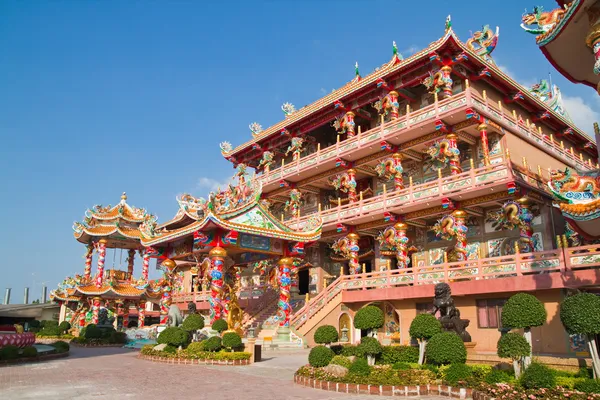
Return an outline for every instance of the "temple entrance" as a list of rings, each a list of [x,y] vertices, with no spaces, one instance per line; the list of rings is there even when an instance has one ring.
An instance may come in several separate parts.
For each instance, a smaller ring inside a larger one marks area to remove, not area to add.
[[[310,269],[306,268],[304,269],[299,271],[298,274],[298,286],[299,294],[303,295],[307,293],[309,293],[309,287],[310,281],[309,270]]]

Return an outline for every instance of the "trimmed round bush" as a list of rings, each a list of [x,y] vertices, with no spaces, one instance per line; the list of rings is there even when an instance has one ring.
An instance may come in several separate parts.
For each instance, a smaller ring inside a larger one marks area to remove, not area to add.
[[[64,341],[58,341],[51,344],[51,346],[55,348],[57,353],[64,353],[69,351],[70,349],[70,344]]]
[[[370,375],[372,368],[368,363],[366,359],[362,358],[357,358],[351,365],[349,369],[349,373],[360,376],[366,376]]]
[[[529,355],[531,352],[531,348],[529,344],[525,338],[521,335],[517,333],[507,333],[502,335],[497,344],[497,353],[499,357],[504,358],[508,358],[514,360],[518,360]]]
[[[368,337],[361,338],[361,342],[358,347],[359,347],[359,351],[363,354],[373,356],[375,356],[382,353],[382,346],[376,338]]]
[[[325,325],[318,327],[314,334],[314,339],[315,343],[320,344],[329,344],[338,341],[338,333],[335,327],[331,325]]]
[[[392,369],[397,370],[411,370],[412,368],[410,364],[405,362],[397,362],[392,365]]]
[[[466,349],[462,340],[455,332],[444,332],[435,335],[430,339],[426,346],[427,362],[435,365],[458,364],[464,364],[466,361]]]
[[[101,327],[103,328],[99,328],[101,332],[101,337],[105,339],[110,339],[113,334],[114,333],[116,332],[115,328],[111,327]]]
[[[165,344],[177,347],[181,346],[185,347],[189,341],[189,337],[188,332],[178,327],[167,327],[158,335],[157,342],[159,344]],[[88,329],[89,332],[89,326]]]
[[[186,317],[181,326],[182,329],[189,332],[194,332],[203,328],[204,328],[204,318],[199,314],[191,314]]]
[[[428,340],[433,337],[433,336],[442,332],[442,326],[438,319],[434,315],[428,314],[418,314],[413,320],[410,326],[409,331],[410,336],[415,339],[422,340]],[[417,354],[418,356],[418,349]]]
[[[30,320],[32,321],[28,321],[28,324],[29,328],[40,328],[40,321],[36,320]]]
[[[212,324],[211,328],[216,331],[220,333],[228,329],[228,326],[226,321],[222,319],[218,319]]]
[[[10,360],[17,359],[19,356],[19,348],[16,346],[12,345],[8,345],[1,348],[0,349],[0,360]]]
[[[556,380],[555,375],[550,368],[538,363],[532,363],[524,372],[520,380],[521,385],[525,388],[530,389],[548,388],[552,388],[556,386]]]
[[[222,340],[222,346],[233,351],[234,349],[239,348],[242,344],[242,340],[240,336],[235,332],[228,332],[223,335]]]
[[[503,328],[518,329],[528,328],[542,325],[546,322],[547,314],[543,304],[533,295],[525,293],[519,293],[510,297],[503,307],[501,317],[502,324]]]
[[[492,371],[485,376],[484,381],[489,384],[505,383],[509,383],[513,380],[514,376],[505,371],[497,369],[493,369]]]
[[[215,352],[220,350],[222,346],[222,342],[221,338],[217,336],[213,336],[201,342],[202,343],[203,343],[204,350],[207,351]]]
[[[101,329],[98,328],[96,324],[90,324],[85,327],[85,331],[83,331],[83,337],[86,339],[98,339],[102,338],[103,333]]]
[[[346,368],[349,368],[352,363],[352,361],[347,357],[339,355],[335,355],[332,359],[329,364],[338,365],[342,366]]]
[[[579,293],[565,298],[560,306],[560,318],[564,326],[568,333],[573,334],[595,335],[600,333],[600,297],[590,293]]]
[[[58,321],[54,320],[42,320],[40,324],[40,328],[54,327],[58,327]]]
[[[190,353],[194,353],[203,352],[205,351],[204,346],[204,341],[199,341],[201,342],[194,342],[190,343],[186,349],[187,352]]]
[[[455,385],[466,382],[472,375],[472,371],[470,367],[465,364],[451,364],[445,371],[445,376],[444,380],[447,384],[451,385]]]
[[[398,363],[417,363],[419,356],[419,350],[417,347],[409,346],[383,346],[379,362],[382,364],[392,365]]]
[[[177,352],[177,347],[171,345],[167,345],[164,349],[163,351],[170,354],[176,354]]]
[[[61,332],[61,333],[65,333],[71,329],[71,325],[68,321],[64,321],[60,323],[58,327]]]
[[[310,352],[308,358],[309,364],[314,367],[324,367],[328,365],[331,361],[335,355],[331,349],[324,346],[315,346]]]
[[[44,337],[45,336],[59,336],[64,332],[57,326],[47,326],[49,327],[45,327],[38,332],[38,336]]]
[[[118,344],[125,344],[127,341],[127,336],[125,332],[119,332],[115,331],[113,332],[112,332],[109,338],[109,342],[111,343]]]
[[[380,329],[384,324],[384,314],[382,310],[378,307],[370,305],[362,308],[357,312],[354,318],[354,326],[356,329],[365,330]]]
[[[37,349],[35,347],[31,346],[26,346],[28,347],[23,348],[22,352],[22,356],[28,358],[30,358],[37,357],[38,353]]]
[[[600,380],[589,379],[585,379],[577,382],[574,385],[574,389],[582,392],[590,394],[591,393],[600,393]]]

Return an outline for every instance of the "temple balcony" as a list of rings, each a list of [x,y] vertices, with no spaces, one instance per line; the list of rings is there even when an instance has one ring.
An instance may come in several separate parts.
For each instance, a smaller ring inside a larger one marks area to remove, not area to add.
[[[434,294],[434,285],[441,282],[451,283],[453,296],[496,293],[510,293],[545,289],[594,287],[600,284],[600,248],[597,244],[538,252],[469,260],[462,262],[454,262],[352,275],[342,275],[292,316],[291,325],[302,334],[306,333],[341,303],[364,303],[394,299],[423,298],[432,298]]]
[[[593,169],[594,165],[580,153],[561,140],[562,134],[544,134],[540,126],[522,120],[503,103],[491,101],[486,95],[484,90],[481,94],[476,90],[469,87],[449,98],[444,99],[419,109],[407,112],[395,120],[388,121],[374,128],[325,148],[318,147],[316,151],[263,173],[258,176],[263,185],[263,193],[280,192],[280,182],[294,183],[301,187],[310,183],[315,176],[329,176],[344,169],[335,165],[340,159],[359,164],[385,157],[385,152],[381,152],[381,143],[385,141],[400,148],[401,152],[409,151],[418,144],[445,136],[442,132],[437,131],[435,121],[443,121],[466,131],[469,126],[478,124],[472,115],[472,111],[478,113],[490,125],[490,130],[502,133],[509,132],[531,144],[567,165],[583,169]],[[470,134],[477,139],[476,132],[472,126]]]

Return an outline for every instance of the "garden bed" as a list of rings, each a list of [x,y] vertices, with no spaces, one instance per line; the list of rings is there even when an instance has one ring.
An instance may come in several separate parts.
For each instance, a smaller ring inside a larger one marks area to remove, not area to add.
[[[84,347],[88,348],[88,347],[92,348],[99,347],[113,347],[117,348],[122,347],[126,344],[122,343],[80,343],[76,341],[71,341],[71,345],[75,347]]]
[[[63,341],[69,343],[75,338],[73,337],[56,336],[54,337],[41,337],[36,335],[36,338],[35,343],[38,344],[45,344],[49,345],[57,341],[58,340]]]
[[[250,365],[250,359],[225,360],[203,359],[180,358],[178,357],[165,357],[141,354],[141,352],[138,356],[138,358],[150,361],[170,364],[197,365],[216,365],[239,366]]]
[[[36,357],[26,358],[21,358],[10,360],[0,360],[0,367],[14,365],[14,364],[31,363],[46,361],[62,358],[69,356],[69,352],[63,352],[65,353],[60,353],[41,355]]]

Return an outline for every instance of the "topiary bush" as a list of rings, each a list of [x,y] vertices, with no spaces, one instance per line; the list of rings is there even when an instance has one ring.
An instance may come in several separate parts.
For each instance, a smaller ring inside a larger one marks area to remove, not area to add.
[[[532,363],[524,372],[520,380],[521,385],[525,388],[530,389],[548,388],[552,388],[556,386],[556,380],[555,375],[551,369],[541,364],[537,363]]]
[[[242,340],[240,336],[235,332],[228,332],[223,335],[222,340],[222,346],[230,350],[231,351],[233,351],[241,346],[242,346]]]
[[[344,345],[342,349],[340,354],[347,357],[355,356],[358,357],[364,357],[364,355],[360,350],[358,346],[352,345]]]
[[[19,348],[16,346],[12,345],[8,345],[1,348],[0,349],[0,360],[10,360],[17,359],[19,356]]]
[[[509,383],[513,380],[513,376],[506,371],[501,370],[497,369],[493,369],[492,371],[485,376],[484,381],[489,384],[505,383]]]
[[[358,347],[360,352],[366,355],[368,360],[369,365],[374,365],[375,361],[375,357],[380,354],[381,354],[382,350],[382,346],[376,338],[370,337],[363,337]]]
[[[167,345],[164,349],[163,352],[171,354],[176,354],[177,352],[177,347],[171,345]]]
[[[445,371],[444,381],[448,384],[454,386],[459,384],[463,385],[471,378],[472,372],[471,368],[465,364],[451,364]]]
[[[417,363],[419,358],[419,350],[417,347],[409,346],[383,346],[382,351],[378,359],[378,364],[392,365],[398,363]]]
[[[38,332],[36,336],[45,337],[61,336],[63,332],[58,326],[47,326],[49,327],[45,327]]]
[[[211,327],[214,330],[220,333],[228,329],[228,326],[226,321],[222,319],[218,319],[214,321]]]
[[[410,326],[409,331],[410,336],[418,341],[419,345],[419,350],[418,363],[423,364],[425,357],[425,352],[427,343],[433,336],[442,332],[442,326],[435,316],[428,314],[418,314],[413,320]]]
[[[187,332],[179,327],[167,327],[158,335],[157,342],[159,344],[165,344],[177,347],[181,346],[185,347],[189,342],[189,336]],[[89,331],[89,325],[88,327],[88,333]]]
[[[54,327],[58,327],[58,321],[54,320],[42,320],[40,324],[40,328]]]
[[[547,314],[543,304],[533,295],[526,293],[519,293],[510,297],[503,307],[501,318],[503,328],[516,329],[524,329],[542,325],[546,322]]]
[[[426,350],[427,358],[427,362],[435,365],[454,364],[466,363],[466,349],[462,340],[455,332],[444,332],[434,335],[427,344]]]
[[[314,367],[323,367],[329,365],[329,364],[335,355],[331,349],[324,346],[315,346],[310,352],[308,358],[309,364]]]
[[[369,376],[372,370],[372,368],[368,363],[366,359],[362,358],[357,358],[351,365],[349,369],[349,373],[360,376]]]
[[[518,379],[520,375],[522,360],[531,354],[531,347],[524,337],[516,333],[507,333],[502,335],[497,344],[497,353],[499,357],[512,359],[516,378]]]
[[[203,345],[205,351],[214,352],[219,351],[222,347],[222,342],[221,338],[217,336],[213,336],[201,342]]]
[[[125,332],[119,332],[116,331],[112,332],[109,338],[109,342],[115,344],[125,344],[127,341],[127,336]]]
[[[204,340],[199,342],[194,342],[190,343],[186,349],[186,352],[191,355],[205,352],[204,344]]]
[[[64,353],[69,351],[70,349],[70,344],[64,341],[58,341],[51,344],[51,346],[55,348],[57,353]]]
[[[392,369],[397,370],[411,370],[412,368],[410,364],[405,362],[397,362],[392,365]]]
[[[582,392],[590,394],[591,393],[600,393],[600,380],[589,379],[585,379],[577,382],[574,385],[574,389]]]
[[[85,339],[98,339],[102,338],[103,333],[102,330],[97,327],[98,326],[94,324],[90,324],[86,326],[84,331],[82,331],[83,337]],[[80,337],[82,336],[80,333]]]
[[[347,357],[339,355],[335,355],[332,359],[329,364],[339,365],[345,367],[345,368],[349,368],[352,363],[352,361]]]
[[[37,349],[35,347],[31,346],[26,346],[22,351],[22,356],[28,358],[30,358],[37,357],[38,353]]]
[[[203,329],[205,325],[204,322],[204,318],[199,314],[191,314],[186,317],[181,326],[181,328],[188,332],[194,332],[198,330]]]
[[[331,325],[325,325],[318,327],[314,334],[314,339],[315,343],[320,344],[325,344],[327,345],[338,341],[338,333],[335,327]]]
[[[362,308],[357,312],[354,318],[354,327],[357,329],[371,331],[370,333],[373,334],[373,331],[381,328],[384,324],[385,320],[383,311],[378,307],[370,305]]]
[[[60,323],[58,327],[61,332],[61,333],[65,333],[71,329],[71,325],[68,321],[64,321]]]

